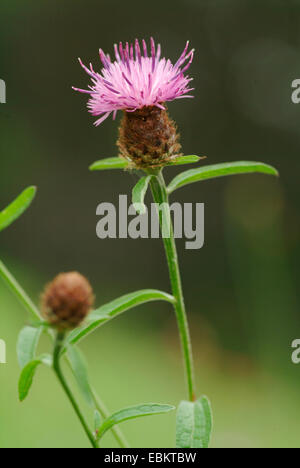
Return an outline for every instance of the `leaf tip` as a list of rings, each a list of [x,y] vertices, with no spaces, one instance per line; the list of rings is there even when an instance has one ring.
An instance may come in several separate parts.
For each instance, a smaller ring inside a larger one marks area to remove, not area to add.
[[[30,186],[29,186],[21,193],[20,198],[23,194],[23,196],[27,197],[28,203],[31,203],[35,197],[37,192],[37,186],[33,185],[32,185]]]
[[[268,168],[268,172],[269,174],[279,178],[280,176],[279,170],[273,166],[269,165],[265,166]]]
[[[96,163],[92,163],[89,167],[89,171],[95,171],[96,169]]]

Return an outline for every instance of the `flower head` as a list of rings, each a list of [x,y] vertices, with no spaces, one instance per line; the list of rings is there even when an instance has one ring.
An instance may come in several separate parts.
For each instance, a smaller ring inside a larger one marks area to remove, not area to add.
[[[148,54],[146,41],[142,40],[142,49],[138,40],[135,41],[135,45],[127,43],[124,47],[122,43],[115,45],[115,62],[100,49],[100,58],[104,67],[100,73],[94,71],[92,64],[88,68],[79,60],[82,67],[91,76],[92,82],[88,90],[72,88],[76,91],[89,94],[88,109],[93,116],[101,116],[94,124],[99,125],[113,113],[114,119],[118,110],[134,112],[145,107],[155,107],[164,110],[164,102],[186,97],[193,97],[189,94],[193,89],[188,85],[192,79],[185,75],[193,60],[194,50],[188,51],[190,42],[187,42],[185,49],[174,66],[169,59],[161,58],[161,46],[156,47],[153,37],[151,40],[151,52]]]
[[[42,296],[42,311],[45,318],[51,325],[59,330],[63,330],[72,329],[78,327],[88,314],[94,302],[94,298],[92,289],[87,279],[77,272],[59,274],[50,284],[46,286],[45,290]]]

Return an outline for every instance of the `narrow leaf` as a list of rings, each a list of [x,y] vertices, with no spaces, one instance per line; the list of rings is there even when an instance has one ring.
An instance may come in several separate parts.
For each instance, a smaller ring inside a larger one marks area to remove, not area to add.
[[[144,204],[144,200],[149,184],[151,177],[149,176],[145,176],[140,179],[133,189],[132,196],[133,205],[134,205],[136,210],[138,214],[145,214],[146,212],[146,208]]]
[[[95,433],[98,434],[99,429],[102,423],[102,418],[98,410],[95,410],[94,415],[94,425]]]
[[[146,289],[127,294],[93,311],[90,316],[90,320],[106,318],[111,318],[120,313],[144,303],[159,300],[166,301],[172,303],[176,302],[173,296],[167,293],[157,290],[150,289]]]
[[[179,406],[177,413],[176,436],[176,448],[208,448],[210,440],[212,428],[212,414],[210,404],[206,397],[203,397],[195,402],[182,401]]]
[[[17,345],[17,351],[18,361],[21,368],[25,367],[29,362],[34,360],[38,343],[42,332],[42,327],[37,328],[26,326],[21,331],[18,338]]]
[[[19,390],[19,398],[21,402],[24,401],[27,396],[32,385],[33,379],[36,371],[39,365],[43,363],[49,366],[52,364],[52,359],[50,355],[44,355],[32,361],[27,364],[23,369],[20,376],[18,388]]]
[[[173,166],[172,165],[178,166],[177,165],[193,164],[198,162],[201,160],[207,158],[204,156],[205,157],[201,157],[194,155],[189,155],[187,156],[181,156],[174,158],[174,160],[169,162],[167,165]]]
[[[175,409],[175,407],[169,405],[155,404],[149,403],[135,406],[121,410],[113,414],[104,421],[100,428],[98,432],[98,440],[110,429],[115,425],[125,421],[151,415],[167,413]]]
[[[23,368],[19,381],[19,398],[21,402],[24,401],[28,394],[32,384],[34,375],[38,366],[41,364],[41,360],[35,360],[30,362]]]
[[[199,401],[200,404],[201,402],[203,413],[203,421],[205,422],[203,426],[203,433],[202,431],[203,436],[202,437],[204,448],[208,448],[210,443],[212,430],[213,426],[213,421],[212,410],[211,405],[209,400],[206,396],[202,396]]]
[[[128,166],[128,162],[124,159],[119,157],[115,157],[113,158],[108,158],[100,160],[92,164],[89,169],[92,171],[96,171],[114,169],[126,169]]]
[[[150,302],[159,300],[174,303],[174,297],[164,292],[156,290],[141,290],[121,297],[103,306],[91,313],[87,320],[86,325],[75,330],[68,335],[68,343],[75,343],[82,339],[94,330],[105,323],[124,312],[140,305]]]
[[[25,210],[29,207],[35,196],[36,192],[36,187],[31,186],[25,190],[6,208],[0,213],[0,232],[11,224],[22,215]]]
[[[94,402],[92,392],[89,381],[88,376],[87,368],[85,360],[82,354],[79,349],[73,346],[68,346],[68,356],[70,365],[79,388],[85,400],[89,406],[94,407]]]
[[[252,173],[261,173],[278,176],[278,171],[271,166],[257,162],[245,162],[236,162],[213,165],[189,170],[182,173],[175,177],[168,186],[168,193],[172,193],[177,189],[186,185],[203,180],[232,175]]]

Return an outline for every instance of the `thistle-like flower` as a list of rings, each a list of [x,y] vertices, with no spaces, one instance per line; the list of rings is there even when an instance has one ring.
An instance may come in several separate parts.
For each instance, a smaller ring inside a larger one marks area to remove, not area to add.
[[[42,296],[42,309],[43,315],[49,324],[61,331],[71,329],[78,327],[88,314],[94,302],[94,298],[92,288],[87,279],[77,272],[59,274],[50,284],[46,286],[45,290]]]
[[[88,90],[72,88],[77,91],[89,94],[88,109],[93,116],[101,116],[94,124],[99,125],[113,113],[114,120],[118,110],[124,111],[124,116],[120,131],[120,137],[118,143],[121,155],[138,167],[158,166],[163,165],[173,157],[178,155],[180,151],[179,137],[177,133],[175,124],[169,118],[165,103],[171,101],[182,98],[193,98],[189,93],[193,90],[189,84],[192,79],[185,75],[193,60],[194,50],[189,51],[189,41],[175,65],[161,56],[161,46],[156,47],[153,38],[151,38],[151,52],[148,56],[147,43],[142,41],[142,51],[138,40],[133,44],[115,45],[115,62],[100,49],[100,56],[103,66],[100,74],[94,71],[92,64],[87,68],[79,58],[81,65],[93,80]]]

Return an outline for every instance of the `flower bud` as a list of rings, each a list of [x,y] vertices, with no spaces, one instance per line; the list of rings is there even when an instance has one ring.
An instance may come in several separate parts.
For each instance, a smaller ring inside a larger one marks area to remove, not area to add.
[[[59,330],[64,330],[73,329],[79,326],[86,317],[93,306],[94,300],[92,287],[86,278],[77,272],[59,274],[50,284],[46,286],[45,290],[42,296],[42,312],[44,317],[51,325]]]
[[[154,106],[140,108],[134,112],[124,112],[123,119],[119,131],[119,136],[118,145],[121,156],[132,162],[132,166],[137,168],[158,167],[166,164],[170,161],[172,157],[179,155],[181,148],[177,131],[176,125],[170,118],[167,111]]]

